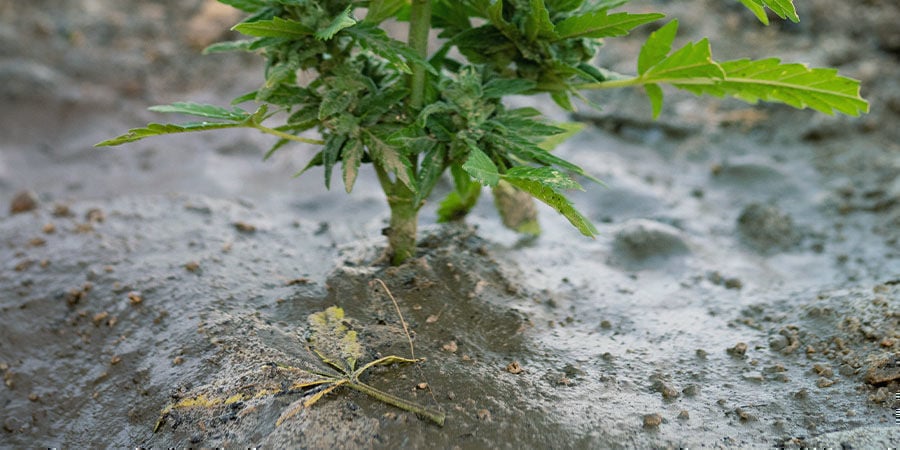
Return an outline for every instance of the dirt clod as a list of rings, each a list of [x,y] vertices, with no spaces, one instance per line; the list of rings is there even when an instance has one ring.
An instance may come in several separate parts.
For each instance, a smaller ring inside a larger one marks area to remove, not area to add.
[[[643,417],[643,428],[649,428],[654,429],[659,427],[659,425],[663,423],[663,418],[660,414],[656,413],[649,414],[645,414]]]
[[[513,361],[506,366],[506,371],[512,374],[519,374],[523,372],[524,370],[518,361]]]
[[[17,214],[35,210],[38,206],[39,200],[36,194],[32,191],[29,191],[21,191],[15,194],[11,200],[9,210],[11,214]]]
[[[748,349],[748,345],[744,342],[740,342],[733,346],[727,349],[726,352],[730,355],[736,357],[745,357],[746,353]]]

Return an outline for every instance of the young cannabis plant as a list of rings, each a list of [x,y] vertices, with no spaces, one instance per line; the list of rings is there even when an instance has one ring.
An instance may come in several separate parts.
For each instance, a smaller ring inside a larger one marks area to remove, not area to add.
[[[578,129],[569,125],[548,123],[535,108],[508,109],[502,101],[508,95],[549,94],[558,106],[573,112],[572,98],[587,90],[642,86],[650,99],[654,117],[661,113],[664,84],[699,95],[730,96],[749,102],[770,101],[832,114],[836,111],[855,116],[869,109],[859,94],[859,81],[839,76],[835,70],[781,63],[778,59],[714,61],[707,38],[672,49],[678,25],[674,19],[651,34],[638,54],[636,76],[622,75],[591,65],[603,39],[624,36],[638,26],[663,19],[664,14],[612,12],[629,0],[218,0],[247,12],[250,16],[233,28],[250,39],[213,44],[206,52],[241,50],[259,53],[266,59],[264,84],[257,90],[233,100],[232,105],[253,101],[261,105],[254,111],[191,103],[156,106],[150,110],[199,116],[203,121],[184,124],[151,124],[97,145],[110,147],[154,135],[244,127],[279,137],[266,157],[293,141],[320,146],[306,167],[324,166],[325,184],[330,187],[334,165],[340,163],[344,188],[351,192],[361,164],[371,164],[385,192],[392,216],[387,234],[392,263],[399,264],[415,253],[418,214],[441,176],[449,169],[455,188],[437,209],[441,221],[463,218],[476,203],[485,185],[491,187],[505,224],[522,232],[537,233],[531,196],[551,206],[588,237],[598,231],[563,195],[563,191],[582,188],[575,178],[594,180],[578,166],[551,153],[551,147]],[[799,20],[791,0],[739,0],[764,23],[768,23],[766,7],[782,19]],[[390,39],[380,25],[388,19],[410,22],[408,43]],[[429,54],[429,29],[439,29],[440,46]],[[263,125],[277,114],[285,120],[277,125]],[[306,72],[313,80],[302,84],[297,72]],[[300,136],[315,131],[316,137]]]

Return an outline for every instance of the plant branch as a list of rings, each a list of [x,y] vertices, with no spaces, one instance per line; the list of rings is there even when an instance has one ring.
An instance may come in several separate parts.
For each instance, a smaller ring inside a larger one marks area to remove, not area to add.
[[[247,125],[264,133],[270,134],[281,138],[303,143],[318,145],[324,145],[325,143],[323,140],[307,138],[302,137],[283,132],[260,124],[254,124],[252,123]]]
[[[427,418],[442,427],[445,421],[445,413],[431,410],[418,404],[379,390],[364,383],[357,381],[350,381],[344,385],[363,393],[383,402],[404,410],[421,416]]]
[[[431,7],[430,0],[412,0],[408,41],[409,46],[420,56],[422,60],[427,60],[428,52],[428,45],[431,17]],[[409,105],[412,109],[417,110],[421,108],[424,100],[424,96],[426,77],[426,69],[421,63],[413,63],[413,72],[410,78],[410,87],[411,91]]]

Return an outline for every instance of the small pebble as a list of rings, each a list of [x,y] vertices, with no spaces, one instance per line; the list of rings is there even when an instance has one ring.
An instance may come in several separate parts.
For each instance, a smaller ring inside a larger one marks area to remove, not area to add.
[[[512,362],[506,366],[506,371],[512,374],[519,374],[523,372],[524,370],[518,361],[514,361]]]
[[[479,409],[476,414],[478,419],[485,422],[490,422],[491,420],[491,414],[489,410],[485,409]]]
[[[742,357],[746,354],[748,348],[747,344],[743,342],[739,342],[733,347],[727,349],[727,353],[733,356]]]
[[[456,342],[454,341],[450,341],[442,347],[445,351],[447,351],[451,353],[456,353],[458,350],[458,346]]]
[[[250,234],[256,232],[256,227],[253,225],[242,221],[238,221],[233,224],[236,230],[240,232]]]
[[[178,356],[174,358],[172,364],[176,366],[180,365],[184,363],[184,358],[180,356]]]
[[[643,417],[643,426],[646,428],[656,428],[662,423],[663,419],[662,415],[655,413],[650,414],[645,414]]]
[[[140,304],[143,300],[140,292],[136,291],[130,291],[127,296],[131,304],[136,305]]]
[[[105,215],[101,209],[97,208],[90,208],[85,214],[85,221],[89,223],[100,223],[105,221]]]
[[[53,234],[56,230],[56,226],[52,223],[47,223],[42,227],[42,231],[46,234]]]
[[[824,388],[832,386],[835,382],[834,381],[827,378],[821,377],[817,380],[816,385],[820,388]]]
[[[689,412],[686,410],[681,410],[678,415],[677,418],[680,420],[689,420],[690,418]]]
[[[194,261],[190,261],[184,265],[184,268],[189,272],[195,273],[196,272],[200,269],[200,265],[198,262]]]

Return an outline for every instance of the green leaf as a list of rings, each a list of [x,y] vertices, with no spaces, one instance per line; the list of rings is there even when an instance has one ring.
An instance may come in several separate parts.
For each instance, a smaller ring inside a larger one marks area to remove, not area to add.
[[[418,55],[406,44],[388,37],[385,31],[369,23],[363,23],[356,26],[345,29],[345,33],[356,39],[363,48],[372,52],[388,61],[393,66],[405,73],[411,73],[411,70],[407,62],[412,62],[424,65],[429,72],[437,74],[434,68]]]
[[[530,0],[530,7],[524,23],[525,35],[529,42],[535,41],[538,37],[546,39],[555,39],[557,36],[554,26],[550,19],[550,15],[544,0]]]
[[[799,18],[792,0],[741,0],[741,3],[753,12],[761,22],[768,25],[768,20],[765,16],[765,12],[761,11],[764,6],[773,11],[776,15],[782,19],[788,19],[795,23],[799,22]]]
[[[565,12],[572,11],[576,10],[581,7],[585,0],[546,0],[547,8],[553,11],[558,11]]]
[[[341,151],[348,139],[347,135],[341,134],[331,134],[326,137],[324,147],[322,151],[322,161],[325,171],[325,185],[327,189],[330,189],[330,184],[333,166],[335,165],[341,154]]]
[[[656,84],[648,84],[644,86],[647,95],[651,104],[653,119],[658,119],[662,110],[664,94],[661,87]]]
[[[320,40],[329,40],[337,33],[342,30],[353,26],[357,24],[357,21],[352,16],[352,7],[348,6],[342,13],[335,17],[329,25],[315,33],[315,37]]]
[[[482,87],[482,98],[501,98],[510,95],[522,94],[536,87],[536,83],[530,80],[520,79],[509,79],[497,78],[489,81]]]
[[[765,25],[769,25],[769,20],[765,8],[762,4],[758,3],[754,0],[740,0],[742,4],[752,12],[757,18],[761,22]]]
[[[365,19],[365,22],[376,24],[380,23],[386,19],[393,17],[403,8],[408,5],[406,0],[370,0],[368,7],[368,11]]]
[[[638,59],[638,74],[643,74],[651,67],[664,60],[671,50],[672,44],[676,35],[679,24],[677,20],[672,20],[664,26],[650,34],[640,51]]]
[[[178,102],[168,105],[159,105],[148,108],[150,111],[166,113],[175,113],[214,119],[241,121],[247,119],[251,115],[244,110],[236,107],[230,110],[226,108],[214,105],[204,104],[200,104],[192,102]]]
[[[857,116],[868,111],[869,105],[859,94],[859,81],[840,76],[836,69],[824,68],[809,68],[803,64],[793,63],[782,64],[777,58],[754,61],[745,59],[725,62],[720,65],[726,73],[724,81],[709,85],[692,85],[676,86],[698,93],[702,92],[718,96],[729,95],[750,103],[754,103],[760,100],[781,102],[797,108],[808,107],[827,114],[832,114],[836,111],[852,116]]]
[[[130,129],[128,133],[95,144],[96,147],[107,146],[115,146],[136,141],[152,136],[180,133],[201,131],[241,127],[245,125],[238,123],[202,122],[197,123],[189,123],[177,125],[173,124],[164,124],[152,123],[143,128]]]
[[[347,111],[347,109],[355,97],[355,93],[333,89],[325,92],[319,107],[318,114],[318,119],[322,120],[335,114]]]
[[[416,186],[413,182],[412,165],[408,158],[396,149],[377,136],[371,130],[364,130],[365,135],[364,140],[370,151],[372,158],[386,170],[395,174],[399,180],[413,192],[417,192]]]
[[[556,169],[547,167],[514,166],[501,176],[503,179],[508,181],[512,179],[538,182],[551,188],[557,190],[583,190],[582,186],[566,174]]]
[[[418,185],[419,189],[416,198],[417,203],[422,201],[429,196],[434,187],[446,168],[445,161],[448,152],[446,145],[440,145],[432,139],[423,137],[415,140],[410,145],[415,154],[421,154],[423,155],[418,176]]]
[[[237,40],[235,41],[230,41],[214,43],[208,46],[202,50],[202,54],[206,55],[209,54],[236,51],[251,51],[251,47],[255,42],[255,40]]]
[[[358,360],[363,357],[363,350],[358,340],[356,331],[347,328],[343,308],[332,306],[321,312],[315,313],[308,316],[308,323],[310,327],[310,343],[324,361],[330,364],[345,368],[344,372],[350,373],[354,371]]]
[[[551,97],[558,106],[565,110],[569,112],[575,112],[576,110],[572,103],[567,91],[563,91],[551,91],[550,93]]]
[[[534,197],[553,208],[562,215],[585,236],[594,237],[598,232],[592,223],[578,211],[574,207],[567,198],[555,190],[553,184],[547,184],[542,180],[529,177],[522,177],[508,176],[508,173],[503,176],[505,180],[515,187],[530,194]]]
[[[268,37],[294,39],[313,35],[315,30],[298,21],[283,19],[278,16],[268,20],[262,20],[251,22],[246,22],[236,25],[232,29],[246,35],[260,37]]]
[[[266,153],[263,158],[263,162],[267,160],[276,152],[280,149],[292,141],[288,139],[282,138],[277,141]]]
[[[585,126],[585,124],[581,122],[567,122],[565,123],[558,123],[554,126],[564,130],[563,132],[550,135],[545,137],[537,144],[539,148],[548,151],[552,150],[562,143],[569,139],[583,130]]]
[[[358,169],[364,155],[364,148],[363,144],[360,140],[354,139],[345,145],[342,154],[342,164],[343,176],[346,192],[350,193],[357,177]]]
[[[300,176],[304,173],[314,167],[321,166],[324,164],[324,160],[323,151],[319,151],[307,164],[304,168],[292,176],[295,178]]]
[[[557,24],[555,28],[559,40],[584,37],[589,38],[600,38],[626,35],[633,28],[665,17],[665,15],[656,13],[646,14],[634,14],[625,12],[609,14],[604,9],[589,12],[582,15],[570,17]]]
[[[469,145],[469,155],[462,167],[471,177],[479,182],[483,185],[490,186],[495,186],[500,179],[500,175],[496,166],[485,153],[473,145]]]
[[[268,5],[264,0],[218,0],[219,2],[233,7],[249,13],[254,13]]]

